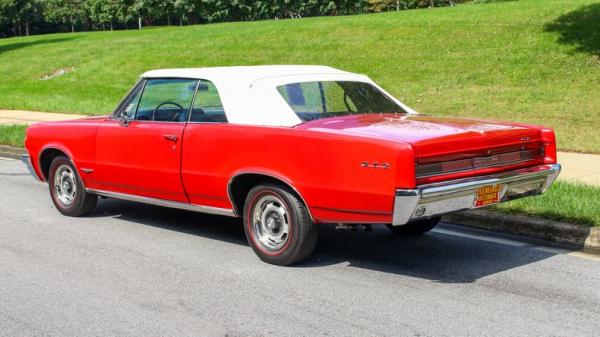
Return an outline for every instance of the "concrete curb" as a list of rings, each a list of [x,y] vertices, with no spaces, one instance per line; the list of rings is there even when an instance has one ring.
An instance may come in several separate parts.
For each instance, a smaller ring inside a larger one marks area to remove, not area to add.
[[[600,254],[600,228],[590,227],[529,216],[521,215],[504,214],[486,210],[471,210],[445,216],[443,221],[487,230],[525,236],[576,246],[586,252]]]
[[[21,147],[17,147],[6,145],[0,145],[0,157],[6,157],[16,159],[20,159],[22,155],[27,154],[26,150],[25,149]]]

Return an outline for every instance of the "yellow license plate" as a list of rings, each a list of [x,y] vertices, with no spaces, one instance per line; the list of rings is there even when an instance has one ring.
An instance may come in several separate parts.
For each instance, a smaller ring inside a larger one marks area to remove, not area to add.
[[[500,202],[501,195],[502,191],[502,185],[498,184],[496,185],[488,185],[481,187],[477,189],[476,194],[475,207],[480,207],[489,205],[494,204]]]

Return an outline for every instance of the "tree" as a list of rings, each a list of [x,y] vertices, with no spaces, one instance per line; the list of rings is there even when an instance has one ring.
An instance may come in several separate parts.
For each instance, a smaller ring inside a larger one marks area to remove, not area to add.
[[[0,28],[5,29],[12,29],[14,35],[16,35],[14,24],[17,13],[17,2],[14,0],[0,0]]]
[[[195,11],[200,4],[200,0],[175,0],[173,8],[174,8],[174,12],[179,18],[180,27],[183,23],[184,19],[187,20],[189,16],[193,16]]]
[[[153,19],[168,17],[168,15],[172,14],[172,10],[174,1],[172,0],[168,1],[154,0],[133,0],[129,6],[129,12],[131,16],[139,18],[138,19],[140,30],[143,17],[145,19],[147,24],[150,24]]]
[[[265,5],[270,9],[270,12],[267,16],[269,18],[275,17],[276,18],[299,18],[305,15],[310,15],[308,14],[311,10],[311,6],[314,6],[314,1],[304,1],[282,0],[274,0]]]
[[[25,34],[27,37],[30,33],[30,26],[32,22],[40,21],[43,16],[43,9],[44,11],[43,5],[40,0],[21,0],[20,2],[23,4],[18,15],[20,19],[25,25]]]
[[[101,25],[103,30],[106,24],[109,26],[110,30],[113,30],[114,23],[122,20],[123,18],[122,13],[127,12],[127,5],[124,1],[120,0],[86,0],[87,10],[91,19],[96,23]]]
[[[46,5],[45,16],[50,22],[70,24],[71,32],[75,32],[75,24],[82,23],[88,18],[88,14],[84,0],[46,0]]]
[[[0,0],[0,31],[3,30],[1,26],[9,26],[9,28],[12,32],[12,35],[29,35],[30,31],[30,24],[31,22],[40,18],[41,8],[40,2],[36,0]]]
[[[126,25],[136,20],[140,29],[143,23],[147,25],[167,23],[169,26],[174,18],[179,21],[179,25],[212,22],[235,21],[247,21],[267,19],[299,18],[311,16],[334,15],[345,15],[370,12],[378,12],[423,7],[452,5],[466,0],[0,0],[0,37],[15,35],[29,35],[31,25],[34,32],[54,32],[62,30],[64,25],[69,25],[71,32],[85,24],[81,29],[113,29],[116,24]]]

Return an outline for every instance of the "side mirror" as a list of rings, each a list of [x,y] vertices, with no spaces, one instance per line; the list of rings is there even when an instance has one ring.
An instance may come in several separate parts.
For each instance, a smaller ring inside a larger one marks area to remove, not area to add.
[[[126,127],[130,124],[131,120],[127,114],[126,111],[124,111],[119,115],[118,120],[119,118],[119,124],[122,126]]]
[[[126,108],[122,110],[118,117],[119,121],[122,126],[128,126],[134,118],[135,113],[137,105],[135,104],[129,104]]]

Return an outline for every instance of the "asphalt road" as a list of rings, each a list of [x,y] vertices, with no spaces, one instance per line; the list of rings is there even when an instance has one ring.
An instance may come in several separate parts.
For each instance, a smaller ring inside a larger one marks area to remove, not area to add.
[[[0,160],[0,336],[322,336],[598,336],[600,329],[600,258],[498,235],[446,225],[420,238],[396,237],[382,227],[370,232],[353,232],[324,226],[316,252],[308,262],[292,267],[276,267],[261,262],[247,245],[241,225],[235,220],[114,200],[102,200],[94,214],[84,218],[65,218],[55,210],[49,198],[46,184],[35,182],[20,162]]]

